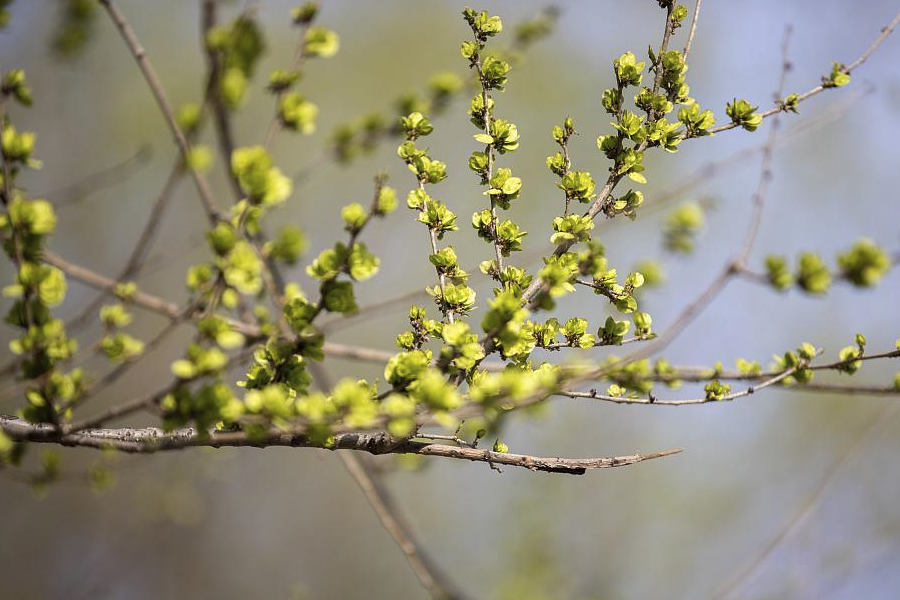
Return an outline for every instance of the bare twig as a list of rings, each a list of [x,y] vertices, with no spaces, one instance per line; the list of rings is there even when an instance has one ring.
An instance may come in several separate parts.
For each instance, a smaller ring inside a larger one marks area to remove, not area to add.
[[[181,161],[180,156],[173,166],[162,189],[151,208],[148,218],[124,266],[114,279],[118,281],[126,281],[138,273],[146,258],[149,249],[155,237],[166,207],[172,197],[178,182],[185,172]],[[107,296],[112,290],[107,289],[104,293],[97,296],[82,309],[77,315],[67,322],[67,327],[70,331],[84,326],[94,315]]]
[[[645,398],[633,398],[625,396],[615,396],[599,394],[595,389],[588,392],[566,391],[559,392],[559,395],[575,398],[587,398],[622,404],[647,404],[677,406],[731,401],[742,397],[751,395],[760,390],[770,386],[775,385],[797,372],[800,367],[793,367],[756,385],[752,385],[742,390],[726,394],[720,398],[714,398],[707,396],[697,398],[673,400],[658,399],[652,395]]]
[[[89,195],[119,184],[148,164],[153,151],[150,145],[142,145],[133,155],[113,165],[82,177],[76,181],[49,191],[38,194],[38,196],[51,198],[54,205],[57,209],[75,205]]]
[[[856,433],[816,486],[801,503],[796,511],[764,546],[760,551],[751,557],[743,564],[713,593],[712,598],[719,600],[724,600],[738,594],[758,571],[765,561],[806,523],[833,482],[844,469],[858,458],[865,443],[872,439],[873,435],[879,427],[883,427],[896,414],[900,405],[894,404],[882,407],[868,423]]]
[[[889,24],[881,29],[880,33],[874,41],[861,56],[844,68],[842,72],[849,74],[863,64],[885,40],[900,22],[900,12],[898,12]],[[821,84],[797,96],[797,103],[802,102],[830,88]],[[787,110],[787,109],[782,103],[776,103],[776,105],[763,113],[760,113],[764,120]],[[738,127],[740,123],[731,123],[713,128],[708,131],[711,133],[717,133]]]
[[[768,186],[772,178],[771,164],[781,119],[777,116],[772,121],[763,154],[760,176],[757,190],[753,197],[753,209],[743,248],[735,264],[743,265],[749,257],[758,234],[761,222]],[[791,26],[786,26],[782,43],[782,66],[778,89],[775,96],[777,100],[783,96],[784,88],[787,75],[792,68],[788,54],[790,37],[792,31]]]
[[[146,50],[142,47],[133,30],[123,14],[112,0],[97,0],[103,5],[135,59],[157,103],[185,163],[188,163],[191,152],[191,146],[178,124],[171,106],[165,95],[161,84],[147,56]],[[220,219],[219,211],[215,204],[210,186],[203,175],[195,169],[189,169],[190,173],[196,187],[208,219],[212,223],[216,223]]]
[[[382,525],[389,533],[406,558],[423,588],[436,600],[462,600],[466,596],[457,589],[431,558],[423,551],[423,547],[414,538],[411,527],[399,511],[390,492],[385,485],[380,475],[365,462],[365,457],[346,452],[338,452],[346,469],[364,494],[369,504],[378,517]]]
[[[695,4],[694,13],[693,13],[691,25],[686,43],[682,52],[683,57],[686,63],[687,61],[695,35],[702,3],[702,0],[697,0]]]
[[[423,588],[436,600],[463,600],[465,597],[438,567],[415,537],[412,528],[404,516],[380,473],[367,462],[366,457],[349,452],[338,452],[347,471],[354,480],[384,527],[403,554]],[[332,387],[332,382],[323,364],[310,363],[310,372],[320,389],[326,391]]]

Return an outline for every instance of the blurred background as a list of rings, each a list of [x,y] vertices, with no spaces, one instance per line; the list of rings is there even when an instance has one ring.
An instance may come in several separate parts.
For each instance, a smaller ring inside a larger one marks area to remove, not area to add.
[[[717,598],[731,585],[730,598],[896,598],[900,592],[900,483],[898,398],[828,395],[774,389],[729,403],[678,408],[595,404],[557,397],[535,413],[510,418],[503,437],[513,451],[551,456],[599,456],[684,447],[678,456],[572,478],[445,460],[377,460],[422,543],[454,581],[473,598],[574,599]],[[0,597],[12,599],[91,598],[427,598],[337,456],[326,451],[287,449],[192,450],[144,457],[104,457],[90,450],[61,450],[62,480],[43,491],[0,477]],[[23,180],[32,194],[58,203],[60,225],[51,247],[61,255],[110,276],[120,270],[176,155],[165,125],[133,61],[106,15],[98,9],[84,53],[63,62],[50,49],[63,12],[50,0],[18,0],[0,40],[2,68],[24,68],[34,91],[35,107],[11,112],[17,127],[34,131],[44,168]],[[456,1],[325,1],[318,21],[340,34],[341,51],[332,59],[308,63],[299,89],[321,108],[317,132],[309,138],[283,134],[276,143],[276,163],[287,173],[313,168],[271,222],[299,224],[309,234],[309,258],[340,236],[340,206],[370,199],[372,176],[385,168],[402,199],[415,182],[388,142],[347,169],[319,159],[334,126],[371,110],[391,111],[396,96],[420,90],[436,70],[468,74],[457,48],[469,34]],[[765,254],[817,250],[829,262],[863,235],[896,252],[900,239],[896,134],[900,129],[900,40],[895,33],[854,76],[849,87],[816,96],[783,121],[785,141],[776,148],[773,181],[751,266],[761,270]],[[599,94],[614,83],[610,61],[628,49],[644,58],[648,44],[658,45],[663,13],[654,2],[566,1],[553,34],[530,48],[497,101],[497,115],[519,125],[521,149],[500,159],[525,181],[512,215],[529,233],[525,250],[543,249],[563,201],[543,160],[555,151],[549,129],[570,114],[581,134],[571,144],[573,164],[603,180],[607,166],[595,147],[596,135],[610,130]],[[793,25],[787,93],[807,91],[838,61],[848,63],[860,55],[898,10],[896,1],[762,0],[751,4],[705,2],[690,60],[691,93],[723,123],[725,103],[740,96],[766,109],[777,86],[783,28]],[[900,276],[894,270],[873,291],[837,284],[822,298],[734,281],[664,354],[673,364],[732,365],[739,356],[767,364],[771,356],[810,341],[833,357],[861,331],[871,352],[891,350],[900,334]],[[660,331],[709,283],[743,238],[759,173],[758,153],[714,172],[678,200],[702,200],[710,209],[695,252],[686,258],[665,252],[660,231],[667,211],[648,211],[636,220],[600,220],[594,232],[621,273],[645,258],[660,260],[668,284],[644,294],[642,304]],[[120,5],[138,33],[174,105],[201,100],[203,82],[198,2],[121,0]],[[467,268],[490,254],[466,223],[485,198],[464,162],[475,147],[463,97],[438,119],[426,144],[452,175],[433,192],[460,215],[460,231],[448,237]],[[202,235],[205,222],[190,181],[181,182],[140,281],[141,288],[179,302],[185,298],[183,269],[207,257]],[[358,286],[361,304],[432,285],[426,235],[403,208],[366,231],[366,243],[383,259],[380,275]],[[291,2],[267,1],[255,4],[268,36],[268,51],[235,125],[238,145],[262,143],[273,102],[262,89],[269,70],[289,67],[297,33],[287,15]],[[753,134],[737,130],[685,144],[677,155],[647,154],[647,205],[708,164],[764,142],[768,124]],[[163,379],[190,331],[187,327],[94,402],[94,408],[135,396]],[[407,302],[355,322],[329,339],[391,350],[394,336],[406,326]],[[559,305],[555,316],[588,315],[595,330],[608,314],[605,301],[583,292]],[[539,13],[545,2],[492,0],[479,5],[512,24]],[[889,386],[898,364],[873,360],[851,381]],[[99,463],[111,465],[116,485],[98,495],[81,475]],[[73,190],[71,185],[146,148],[110,181]],[[95,293],[73,281],[59,316],[73,316]],[[329,359],[330,375],[378,376],[381,367]],[[140,312],[130,331],[146,340],[164,321]],[[230,196],[221,163],[210,174],[223,205]],[[235,16],[246,5],[224,2],[222,18]],[[290,277],[312,290],[299,265]],[[4,399],[0,412],[13,413],[20,401]],[[686,386],[665,396],[689,397],[698,391]],[[96,337],[96,328],[79,336],[83,346]],[[2,281],[12,278],[11,264],[3,261]],[[488,287],[477,284],[481,308]],[[3,348],[14,332],[3,326]],[[672,46],[684,46],[684,28]]]

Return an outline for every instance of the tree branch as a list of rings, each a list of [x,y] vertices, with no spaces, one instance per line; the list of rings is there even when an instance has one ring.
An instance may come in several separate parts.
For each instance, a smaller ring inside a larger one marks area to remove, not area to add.
[[[849,65],[844,68],[842,72],[849,74],[863,64],[885,40],[900,22],[900,12],[898,12],[887,26],[883,27],[879,35],[864,53]],[[798,93],[797,102],[798,104],[830,88],[821,84],[799,95]],[[788,109],[782,104],[775,104],[777,105],[761,114],[764,119],[771,117]],[[713,134],[732,129],[739,126],[739,123],[731,123],[710,129],[709,133]]]
[[[147,56],[146,51],[141,45],[133,30],[123,14],[112,0],[97,0],[103,5],[135,59],[157,103],[185,163],[189,162],[191,146],[178,124],[173,111],[160,82]],[[210,186],[203,175],[195,169],[190,169],[190,173],[195,185],[209,221],[214,224],[220,219],[219,211],[215,204]]]
[[[199,432],[193,428],[184,428],[168,432],[159,428],[86,429],[76,433],[65,434],[46,424],[32,424],[14,417],[0,416],[0,429],[13,440],[100,449],[112,449],[128,453],[151,453],[197,447],[299,447],[322,448],[322,444],[309,438],[305,431],[286,431],[271,429],[261,434],[250,434],[240,431],[209,431]],[[371,433],[339,433],[330,438],[334,441],[328,449],[364,451],[374,455],[395,454],[412,454],[464,460],[519,467],[551,473],[583,474],[588,470],[625,466],[678,453],[682,449],[672,449],[653,453],[594,458],[573,458],[541,457],[398,439],[381,432]]]

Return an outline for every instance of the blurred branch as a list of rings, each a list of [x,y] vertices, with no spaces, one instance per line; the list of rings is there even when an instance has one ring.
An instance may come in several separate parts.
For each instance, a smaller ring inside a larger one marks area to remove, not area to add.
[[[241,199],[244,195],[236,176],[230,167],[232,154],[235,148],[234,136],[228,112],[219,89],[222,73],[220,57],[216,49],[209,45],[207,41],[209,32],[216,26],[218,0],[203,0],[201,8],[201,42],[207,61],[208,80],[207,95],[211,104],[221,157],[226,167],[227,179],[237,200]]]
[[[121,184],[148,164],[152,156],[152,146],[144,144],[133,155],[113,165],[82,177],[76,181],[55,189],[37,195],[51,198],[55,207],[60,208],[68,207],[78,203],[90,195],[111,187]]]
[[[173,166],[162,189],[150,210],[148,218],[131,252],[125,265],[117,275],[116,280],[121,282],[126,281],[139,271],[145,260],[149,249],[154,239],[166,207],[169,202],[184,171],[180,156]],[[67,328],[71,330],[80,328],[92,318],[112,290],[106,289],[104,294],[98,295],[81,310],[74,318],[67,322]]]
[[[760,227],[769,185],[772,179],[772,171],[771,167],[775,144],[777,139],[781,121],[779,116],[775,116],[771,124],[766,144],[763,150],[758,187],[753,197],[753,209],[743,248],[737,260],[732,263],[739,268],[747,262],[758,235]],[[785,28],[782,43],[782,64],[778,87],[775,97],[777,101],[783,96],[787,75],[793,67],[789,59],[789,46],[792,29],[789,25]]]
[[[340,452],[339,455],[348,473],[354,480],[384,527],[403,554],[423,588],[429,593],[434,600],[462,600],[466,598],[439,568],[415,537],[412,527],[404,517],[394,498],[380,473],[362,456],[347,452]],[[324,365],[313,363],[310,367],[310,371],[319,388],[323,390],[331,389],[333,385]]]
[[[849,443],[830,466],[820,481],[798,507],[795,512],[763,547],[759,553],[754,555],[743,564],[713,593],[712,598],[719,600],[725,600],[741,592],[759,570],[762,565],[776,550],[793,537],[796,533],[808,520],[820,503],[829,487],[842,471],[858,459],[865,444],[871,440],[879,427],[884,427],[897,412],[900,405],[893,404],[883,406],[868,423],[855,434]]]
[[[188,164],[191,153],[191,146],[178,124],[169,101],[166,97],[160,82],[147,56],[146,50],[142,47],[133,30],[123,14],[112,0],[98,0],[106,10],[135,59],[145,79],[168,126],[185,164]],[[220,219],[219,211],[215,205],[211,189],[204,176],[195,169],[189,169],[191,175],[209,221],[214,224]]]
[[[422,586],[434,600],[463,600],[467,597],[453,585],[414,538],[411,527],[399,511],[390,492],[377,472],[365,462],[365,458],[352,453],[338,452],[339,456],[348,472],[363,492],[369,504],[404,555]]]

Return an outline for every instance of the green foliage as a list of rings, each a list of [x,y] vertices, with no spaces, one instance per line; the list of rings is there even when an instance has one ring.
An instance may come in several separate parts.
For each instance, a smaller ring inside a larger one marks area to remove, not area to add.
[[[823,294],[827,291],[831,284],[831,275],[828,268],[822,260],[817,254],[810,252],[805,252],[800,255],[796,277],[798,285],[806,292],[812,294]]]
[[[635,86],[640,85],[642,78],[641,74],[645,66],[645,62],[638,62],[635,55],[631,52],[626,52],[613,62],[614,69],[617,81],[620,87]]]
[[[698,202],[688,202],[675,209],[667,216],[664,226],[664,245],[668,251],[685,254],[691,253],[694,249],[696,236],[704,226],[705,218],[703,210]]]
[[[553,229],[555,233],[550,238],[551,243],[558,244],[573,241],[585,242],[590,240],[590,232],[594,226],[593,220],[589,216],[572,215],[564,217],[555,217],[553,223]]]
[[[726,395],[730,392],[731,388],[730,384],[724,384],[717,380],[715,380],[703,386],[706,395],[706,399],[712,401],[720,401],[724,399]]]
[[[727,104],[726,113],[732,120],[732,122],[748,131],[755,131],[762,122],[763,118],[761,114],[757,113],[758,107],[750,105],[746,100],[740,99],[735,99],[734,101]]]
[[[694,103],[678,110],[678,120],[685,126],[685,135],[688,137],[697,137],[711,135],[709,130],[715,123],[715,118],[712,110],[701,110],[699,103]]]
[[[512,175],[511,169],[505,168],[499,168],[496,173],[489,181],[490,186],[486,193],[491,197],[492,203],[501,208],[505,209],[509,209],[510,205],[510,201],[518,198],[522,187],[522,180]]]
[[[868,239],[861,239],[850,250],[838,256],[837,261],[844,277],[857,287],[870,287],[876,285],[891,267],[891,260],[887,252]]]
[[[381,261],[371,253],[363,243],[355,243],[349,249],[344,243],[338,243],[331,249],[326,249],[307,267],[306,271],[309,276],[322,281],[334,279],[341,273],[346,273],[353,279],[357,281],[363,281],[372,277],[377,273]]]
[[[770,255],[765,258],[766,273],[768,280],[772,286],[779,290],[785,290],[793,286],[795,281],[793,275],[790,271],[786,258],[781,256]]]
[[[845,65],[837,62],[832,62],[832,68],[830,74],[822,78],[822,84],[824,88],[835,87],[841,87],[847,85],[850,81],[850,76],[846,69]]]
[[[324,27],[315,26],[308,29],[304,38],[303,51],[305,56],[328,58],[333,56],[339,51],[340,45],[340,41],[338,35],[333,31]]]
[[[283,94],[279,103],[279,117],[284,126],[291,130],[300,132],[305,135],[309,135],[315,132],[315,120],[319,110],[317,106],[308,100],[301,94],[297,92],[288,92]]]
[[[101,349],[109,360],[113,362],[125,362],[133,360],[140,356],[144,350],[144,343],[141,341],[125,333],[118,333],[105,336],[101,341]]]
[[[51,39],[51,48],[56,56],[65,59],[75,58],[83,52],[92,34],[97,5],[91,0],[62,0],[58,5],[58,13],[57,23]],[[4,9],[0,9],[0,27],[6,19]]]
[[[31,106],[33,102],[30,88],[26,83],[24,70],[13,69],[7,72],[0,84],[0,92],[4,96],[8,96],[13,98],[24,106]]]
[[[273,241],[267,242],[264,248],[265,254],[274,259],[289,265],[294,265],[306,250],[308,246],[308,241],[306,235],[300,227],[293,225],[286,225],[280,229],[278,234]]]
[[[579,171],[573,171],[564,174],[557,185],[560,189],[564,190],[567,200],[576,200],[581,203],[589,203],[593,198],[594,192],[596,184],[589,172]]]
[[[251,203],[267,206],[284,202],[290,195],[292,191],[292,182],[274,165],[271,157],[264,147],[260,146],[235,149],[231,159],[231,169]]]
[[[265,49],[264,35],[258,23],[251,13],[243,13],[229,24],[212,28],[206,35],[206,47],[218,55],[222,70],[219,82],[219,94],[227,107],[234,111],[242,105],[249,85],[248,81],[253,75],[256,67]]]

